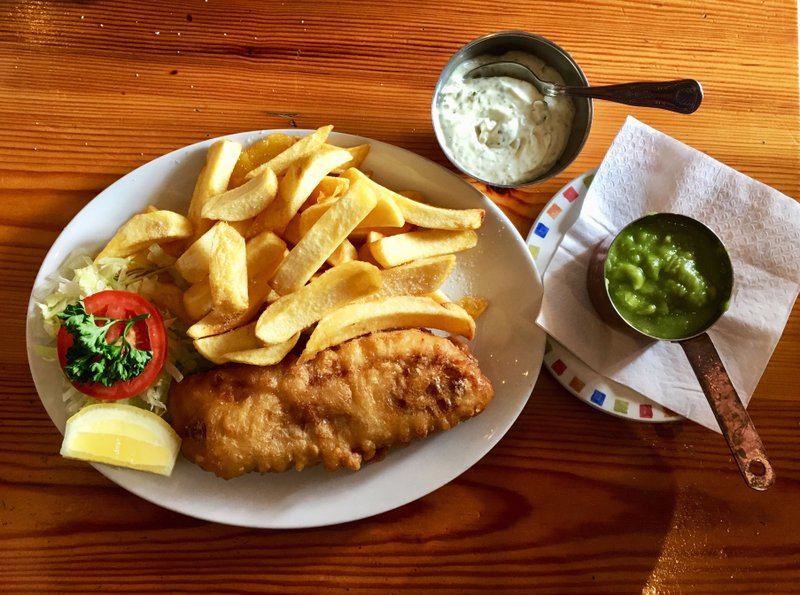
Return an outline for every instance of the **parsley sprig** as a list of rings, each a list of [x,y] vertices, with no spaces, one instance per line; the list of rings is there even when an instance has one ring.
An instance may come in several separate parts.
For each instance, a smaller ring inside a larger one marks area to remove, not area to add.
[[[93,382],[109,387],[119,381],[129,380],[140,375],[153,355],[152,351],[140,350],[128,341],[127,335],[133,325],[149,317],[148,313],[125,319],[97,316],[87,313],[82,300],[66,307],[58,316],[67,332],[71,334],[74,340],[66,353],[65,373],[71,380],[83,383]],[[105,337],[114,324],[125,323],[123,332],[114,340],[110,342]],[[98,322],[105,323],[98,326]]]

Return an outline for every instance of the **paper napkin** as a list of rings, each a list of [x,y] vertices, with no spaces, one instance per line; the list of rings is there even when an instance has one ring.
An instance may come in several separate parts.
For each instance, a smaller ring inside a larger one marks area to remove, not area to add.
[[[679,344],[637,340],[611,329],[599,319],[589,300],[586,289],[586,273],[595,245],[633,220],[652,212],[674,212],[697,218],[717,233],[729,250],[736,277],[731,307],[709,332],[743,402],[747,405],[782,333],[800,288],[800,205],[792,199],[629,116],[613,142],[588,191],[579,219],[566,235],[544,275],[544,300],[537,322],[548,333],[596,371],[627,386],[670,409],[713,430],[721,431]]]

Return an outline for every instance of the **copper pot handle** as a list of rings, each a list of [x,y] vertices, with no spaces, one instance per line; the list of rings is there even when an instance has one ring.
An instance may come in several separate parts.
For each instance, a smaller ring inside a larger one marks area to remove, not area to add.
[[[679,342],[684,351],[719,424],[723,434],[745,481],[751,488],[761,491],[768,489],[775,482],[775,474],[769,461],[763,444],[747,411],[741,401],[722,363],[716,348],[706,332],[696,336]]]

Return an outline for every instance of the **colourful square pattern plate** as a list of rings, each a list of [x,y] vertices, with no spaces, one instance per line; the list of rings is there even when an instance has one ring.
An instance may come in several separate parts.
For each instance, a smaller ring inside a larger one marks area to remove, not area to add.
[[[554,339],[547,336],[544,365],[562,386],[578,398],[594,407],[612,415],[641,422],[668,422],[682,419],[679,415],[629,388],[597,373]],[[526,242],[542,277],[564,236],[579,216],[583,202],[596,170],[590,170],[562,187],[546,205],[532,226]]]

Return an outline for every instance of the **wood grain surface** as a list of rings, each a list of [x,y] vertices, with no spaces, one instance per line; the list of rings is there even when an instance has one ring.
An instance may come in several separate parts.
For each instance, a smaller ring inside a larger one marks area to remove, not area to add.
[[[373,518],[334,527],[287,531],[236,528],[201,521],[162,509],[118,488],[88,466],[59,457],[60,437],[41,405],[27,368],[24,331],[27,302],[35,274],[56,235],[94,195],[137,166],[176,148],[211,137],[246,130],[323,125],[399,145],[446,165],[434,138],[430,118],[431,93],[443,65],[460,46],[479,35],[502,29],[521,29],[544,35],[568,49],[594,84],[696,77],[706,89],[703,107],[692,117],[597,102],[592,135],[578,160],[563,174],[520,195],[498,198],[523,234],[550,195],[572,177],[597,164],[628,113],[793,197],[800,197],[796,1],[520,1],[258,2],[207,0],[161,2],[2,0],[0,8],[0,296],[6,329],[0,345],[0,592],[158,591],[387,592],[546,592],[569,593],[791,592],[800,584],[800,414],[797,368],[800,361],[800,317],[796,308],[749,407],[779,476],[776,486],[764,494],[746,489],[721,437],[691,423],[638,424],[603,415],[573,398],[544,371],[520,419],[489,455],[456,480],[420,500]]]

